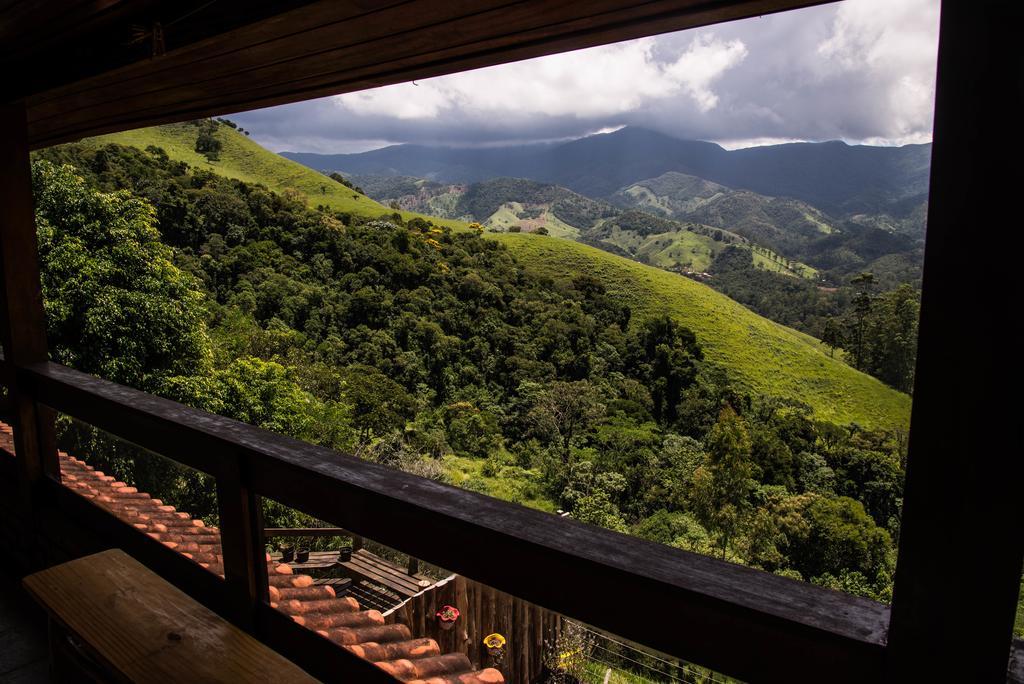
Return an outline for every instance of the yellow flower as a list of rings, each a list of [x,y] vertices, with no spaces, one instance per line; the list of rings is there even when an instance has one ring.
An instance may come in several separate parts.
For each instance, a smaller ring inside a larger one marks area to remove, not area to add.
[[[501,634],[493,633],[484,638],[483,643],[488,649],[503,648],[506,643],[506,639]]]

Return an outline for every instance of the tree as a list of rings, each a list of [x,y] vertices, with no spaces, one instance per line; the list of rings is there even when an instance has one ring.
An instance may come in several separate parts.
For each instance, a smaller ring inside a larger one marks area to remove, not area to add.
[[[825,345],[829,347],[830,357],[834,357],[834,353],[835,349],[843,346],[844,342],[843,327],[830,315],[826,320],[821,335],[821,340]]]
[[[361,441],[365,443],[375,436],[382,436],[392,431],[403,428],[408,420],[412,419],[415,413],[415,402],[401,385],[371,366],[357,364],[346,369],[343,393],[345,401],[351,406],[352,424],[359,432]]]
[[[864,346],[859,367],[898,389],[908,392],[912,390],[914,377],[920,308],[919,295],[910,285],[904,284],[875,298],[872,308],[864,323]]]
[[[853,571],[873,580],[881,575],[886,581],[892,568],[891,538],[885,530],[877,526],[859,502],[847,497],[829,497],[811,496],[803,512],[806,525],[803,534],[788,534],[789,544],[788,555],[795,568],[805,577],[814,578],[829,575],[837,577]]]
[[[160,242],[152,205],[125,192],[103,193],[88,188],[72,168],[38,160],[33,166],[33,183],[36,202],[41,278],[48,323],[48,338],[53,359],[77,369],[141,389],[154,390],[170,377],[200,375],[211,371],[212,353],[204,319],[203,298],[198,281],[172,264],[172,250]]]
[[[600,400],[600,395],[596,388],[588,381],[580,381],[570,382],[558,381],[550,384],[548,388],[539,394],[530,415],[537,433],[551,441],[560,442],[561,461],[564,466],[569,463],[571,446],[574,438],[594,421],[604,415],[605,407]]]
[[[314,423],[314,399],[291,379],[286,368],[280,364],[253,358],[242,358],[234,361],[226,368],[215,373],[214,378],[216,395],[221,405],[217,412],[243,422],[297,438],[306,438]]]
[[[582,460],[570,465],[566,486],[561,495],[562,502],[577,520],[622,532],[626,532],[626,526],[615,500],[626,487],[626,482],[622,475],[614,472],[599,472],[590,460]]]
[[[205,156],[210,162],[219,160],[219,155],[224,144],[216,136],[218,125],[215,121],[208,119],[198,122],[199,130],[197,136],[195,146],[195,151]]]
[[[867,319],[871,312],[873,297],[872,292],[875,279],[872,273],[864,272],[851,279],[851,284],[856,290],[852,302],[853,307],[848,325],[849,331],[846,336],[855,367],[861,368],[866,358],[865,332],[867,325]]]
[[[650,319],[633,334],[629,341],[629,365],[648,384],[654,404],[654,417],[669,423],[674,422],[678,416],[677,408],[684,391],[694,383],[703,354],[693,332],[667,316]]]
[[[721,411],[718,421],[709,433],[706,443],[709,464],[698,469],[695,475],[694,495],[698,510],[706,526],[717,534],[722,558],[726,556],[730,543],[736,535],[750,509],[750,496],[754,486],[753,474],[754,466],[751,456],[751,442],[745,422],[729,405]]]

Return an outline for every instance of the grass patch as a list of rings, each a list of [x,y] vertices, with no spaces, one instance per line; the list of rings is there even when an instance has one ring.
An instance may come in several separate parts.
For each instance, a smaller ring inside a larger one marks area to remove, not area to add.
[[[746,389],[764,395],[798,399],[810,405],[818,418],[844,424],[854,422],[870,428],[906,428],[909,423],[910,397],[828,355],[826,348],[815,338],[765,319],[711,288],[678,275],[571,241],[524,234],[500,234],[491,236],[507,245],[528,271],[559,281],[584,273],[600,278],[612,296],[631,308],[637,321],[667,313],[694,331],[710,360],[728,369],[732,378]]]
[[[151,145],[164,149],[171,158],[185,162],[196,168],[208,170],[219,175],[252,183],[262,184],[277,192],[289,190],[303,193],[310,206],[323,205],[335,210],[361,216],[378,217],[394,214],[395,210],[381,204],[336,182],[324,175],[299,163],[270,152],[248,137],[225,125],[219,125],[216,134],[223,146],[217,161],[210,161],[194,149],[199,128],[187,123],[177,123],[123,132],[87,139],[82,143],[99,145],[113,143],[144,149]],[[454,228],[465,228],[467,224],[461,221],[429,217],[413,212],[399,211],[403,218],[424,217],[439,225],[445,225]]]
[[[557,507],[555,502],[544,495],[539,472],[497,462],[495,457],[485,459],[452,455],[443,457],[443,464],[452,484],[500,499],[550,513],[554,513]]]

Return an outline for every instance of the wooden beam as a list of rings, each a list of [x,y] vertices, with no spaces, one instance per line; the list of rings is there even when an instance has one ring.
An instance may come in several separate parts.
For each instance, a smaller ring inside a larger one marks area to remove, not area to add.
[[[397,471],[110,383],[51,362],[17,369],[18,381],[38,399],[74,416],[86,410],[96,426],[125,437],[130,431],[139,445],[175,459],[200,455],[213,462],[230,453],[241,458],[255,492],[532,602],[673,655],[740,678],[761,681],[877,681],[882,675],[889,608],[874,602],[561,518]],[[617,587],[623,593],[621,602],[594,602],[594,587]],[[637,605],[658,605],[660,609],[637,620]],[[138,425],[174,426],[172,439],[167,431],[137,430]]]
[[[46,328],[41,289],[25,110],[22,102],[0,106],[0,165],[0,285],[0,339],[3,345],[4,363],[11,366],[48,360]],[[22,505],[31,510],[33,490],[44,476],[59,478],[54,431],[53,411],[38,406],[15,382],[9,385],[10,399],[9,407],[13,414],[15,450],[21,474]]]
[[[384,1],[370,4],[324,0],[203,40],[162,56],[28,97],[31,143],[39,147],[102,133],[286,103],[433,76],[682,29],[819,4],[827,0],[583,0],[555,3],[538,0],[435,0],[416,2]]]
[[[935,123],[916,388],[914,392],[909,457],[889,641],[889,681],[1004,682],[1024,552],[1024,499],[1020,491],[1024,470],[1019,393],[1022,382],[1017,305],[1024,295],[1018,259],[1024,245],[1012,198],[1019,195],[1022,177],[1016,162],[1021,146],[1015,134],[1024,104],[1024,74],[1017,35],[1024,16],[1020,2],[981,0],[972,3],[944,2],[942,8]],[[985,252],[983,276],[964,276],[964,238],[984,232],[997,236],[994,248]]]
[[[217,478],[217,495],[222,552],[224,560],[225,579],[233,610],[237,613],[236,620],[252,629],[255,625],[257,604],[268,600],[268,583],[266,555],[263,536],[262,505],[260,498],[253,490],[235,461],[236,466],[230,474]]]

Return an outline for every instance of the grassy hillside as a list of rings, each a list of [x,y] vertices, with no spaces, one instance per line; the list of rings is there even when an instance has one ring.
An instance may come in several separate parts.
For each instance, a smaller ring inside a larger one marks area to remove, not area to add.
[[[216,136],[223,144],[218,161],[210,161],[194,149],[198,128],[187,123],[178,123],[102,136],[83,141],[87,144],[115,143],[144,149],[151,145],[163,148],[171,158],[186,162],[194,167],[208,170],[220,175],[252,183],[260,183],[278,192],[289,190],[297,191],[306,196],[311,206],[324,205],[336,210],[364,216],[380,216],[393,214],[394,210],[348,188],[305,166],[270,152],[248,137],[225,125],[219,125]],[[432,219],[435,223],[457,227],[466,226],[463,222],[444,219]],[[419,215],[413,212],[400,211],[406,219]]]
[[[818,340],[765,319],[708,287],[680,276],[575,242],[522,234],[502,234],[495,237],[505,243],[530,271],[559,280],[584,272],[598,277],[621,302],[629,305],[640,319],[667,313],[694,330],[709,359],[726,367],[737,381],[754,391],[775,396],[797,398],[810,404],[821,418],[844,423],[853,422],[872,427],[907,426],[911,398],[829,356]]]
[[[525,234],[486,234],[506,244],[528,270],[559,280],[583,272],[599,277],[622,303],[630,306],[640,320],[667,312],[695,331],[709,359],[727,368],[735,380],[760,393],[804,400],[823,418],[845,423],[853,421],[869,427],[906,426],[909,420],[910,398],[828,356],[818,340],[761,317],[716,291],[681,276],[569,240]],[[218,132],[224,144],[219,161],[211,163],[194,151],[195,130],[186,123],[103,136],[92,140],[139,147],[160,146],[173,158],[230,177],[264,184],[279,191],[291,188],[308,195],[311,204],[322,204],[358,215],[381,216],[394,211],[303,166],[272,153],[232,129],[222,126]],[[459,221],[431,219],[460,229],[466,225]]]

